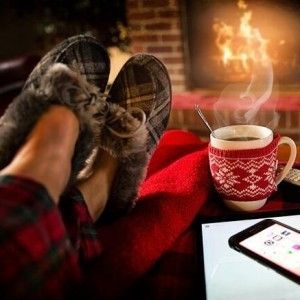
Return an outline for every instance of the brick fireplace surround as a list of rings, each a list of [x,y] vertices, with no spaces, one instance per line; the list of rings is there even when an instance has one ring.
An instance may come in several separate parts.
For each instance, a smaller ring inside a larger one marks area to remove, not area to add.
[[[184,13],[180,4],[180,0],[126,0],[128,25],[130,26],[131,50],[133,53],[144,52],[150,53],[161,59],[166,65],[170,75],[172,83],[173,95],[173,106],[169,124],[169,128],[180,128],[195,132],[204,138],[208,138],[208,131],[194,111],[194,103],[202,101],[209,95],[209,91],[200,90],[196,91],[192,91],[188,89],[187,76],[188,72],[186,63],[188,58],[186,48],[187,43],[183,29],[185,24],[182,24],[182,16]],[[281,105],[280,111],[279,132],[283,135],[288,135],[300,145],[300,103],[298,95],[294,93],[293,95],[286,95],[279,101],[285,101],[285,105]],[[211,119],[211,111],[208,109],[203,111],[209,120]],[[286,106],[287,100],[289,104]]]

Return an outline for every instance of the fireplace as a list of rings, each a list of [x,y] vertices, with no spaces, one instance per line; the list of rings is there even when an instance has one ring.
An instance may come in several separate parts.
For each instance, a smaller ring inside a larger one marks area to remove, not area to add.
[[[260,59],[264,56],[268,57],[273,68],[274,83],[278,85],[280,89],[288,89],[299,85],[300,79],[300,39],[298,38],[300,25],[299,15],[300,11],[300,3],[296,0],[255,0],[247,1],[237,0],[227,1],[185,0],[184,4],[185,12],[185,29],[188,39],[189,88],[214,88],[221,89],[229,83],[236,82],[249,81],[253,72],[253,66],[254,60]]]
[[[212,99],[220,97],[229,88],[243,87],[246,92],[253,79],[261,79],[263,84],[257,84],[258,89],[267,85],[271,87],[270,83],[272,78],[272,94],[270,98],[279,100],[263,108],[262,121],[266,124],[264,118],[268,118],[275,108],[279,111],[279,116],[277,128],[281,134],[290,136],[300,144],[300,87],[299,83],[300,77],[300,45],[297,33],[300,21],[297,15],[300,11],[300,3],[295,0],[230,0],[226,1],[218,0],[127,0],[127,19],[130,27],[131,47],[132,52],[148,52],[158,57],[166,64],[171,78],[173,90],[173,104],[169,128],[180,128],[198,133],[202,138],[207,138],[208,131],[195,112],[194,105],[200,103],[205,114],[210,122],[214,122]],[[247,52],[247,44],[239,47],[239,42],[245,41],[245,37],[240,35],[241,19],[243,25],[247,32],[258,38],[258,42],[254,39],[248,41],[253,47],[265,51]],[[225,52],[226,38],[219,32],[224,32],[224,28],[230,29],[232,33],[228,32],[232,52]],[[234,101],[223,110],[224,114],[230,117],[235,109]],[[257,65],[262,66],[263,72],[257,72]],[[258,62],[254,63],[253,58],[258,56]],[[265,61],[269,62],[266,68]],[[264,60],[266,54],[269,56]]]

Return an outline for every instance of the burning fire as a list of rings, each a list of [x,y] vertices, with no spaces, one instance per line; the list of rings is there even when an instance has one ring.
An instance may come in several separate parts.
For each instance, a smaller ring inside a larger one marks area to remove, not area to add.
[[[216,20],[213,28],[217,35],[216,40],[216,44],[221,53],[221,57],[219,58],[225,67],[233,67],[234,72],[250,73],[253,63],[264,64],[269,63],[271,59],[267,49],[269,41],[267,39],[263,38],[258,28],[251,27],[252,11],[247,10],[247,5],[243,0],[239,0],[237,4],[238,7],[242,12],[238,29],[231,26],[220,20]]]

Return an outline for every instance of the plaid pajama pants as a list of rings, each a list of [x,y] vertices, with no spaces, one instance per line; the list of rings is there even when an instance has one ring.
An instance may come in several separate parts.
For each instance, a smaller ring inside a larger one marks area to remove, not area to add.
[[[102,251],[99,242],[96,238],[97,234],[80,193],[75,190],[61,199],[60,209],[54,204],[45,188],[39,184],[28,179],[12,176],[1,176],[0,181],[0,294],[1,299],[52,299],[65,299],[75,291],[81,278],[80,262],[98,255]]]

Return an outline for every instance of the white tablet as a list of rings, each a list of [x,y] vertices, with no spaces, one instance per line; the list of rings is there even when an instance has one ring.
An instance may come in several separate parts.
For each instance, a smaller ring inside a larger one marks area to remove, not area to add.
[[[215,300],[260,300],[273,300],[277,299],[292,300],[300,299],[300,285],[296,282],[277,272],[272,268],[264,265],[229,246],[229,239],[234,235],[267,218],[276,220],[299,231],[300,227],[300,210],[294,210],[277,213],[270,213],[262,215],[252,214],[235,215],[230,217],[202,219],[199,223],[199,251],[198,249],[203,276],[201,290],[202,295],[200,299]],[[300,268],[300,240],[294,240],[292,245],[293,249],[289,255],[293,255],[293,263],[297,264],[297,268]],[[297,239],[299,235],[295,235]]]

